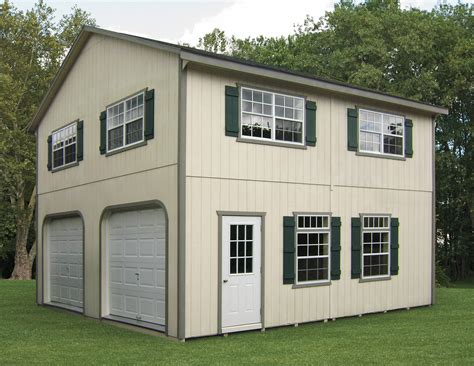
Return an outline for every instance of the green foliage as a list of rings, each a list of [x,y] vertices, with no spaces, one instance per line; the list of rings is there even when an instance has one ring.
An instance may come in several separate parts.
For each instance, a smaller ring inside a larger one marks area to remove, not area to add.
[[[451,285],[451,281],[445,270],[439,262],[437,262],[436,265],[435,279],[436,283],[436,287],[448,287]]]
[[[200,38],[198,43],[198,47],[203,49],[209,52],[220,53],[224,53],[227,48],[228,41],[225,36],[224,32],[216,28],[211,32],[207,34],[202,38]]]
[[[4,211],[0,225],[0,232],[4,233],[0,238],[0,253],[11,252],[11,246],[4,244],[11,241],[11,224],[13,219],[17,237],[20,226],[25,225],[27,231],[30,224],[28,204],[35,182],[35,137],[26,130],[29,124],[64,57],[68,48],[84,24],[94,25],[95,21],[87,13],[76,7],[56,22],[54,18],[54,10],[43,1],[38,1],[31,10],[24,12],[18,10],[8,1],[1,3],[0,32],[0,183],[0,205]]]
[[[10,204],[4,201],[0,200],[0,278],[7,275],[12,271],[13,267],[12,263],[13,255],[15,248],[14,242],[15,234],[15,220],[13,212],[11,208]]]
[[[474,301],[474,286],[468,283],[458,287],[437,289],[437,302],[435,306],[363,316],[339,319],[335,322],[321,322],[271,329],[267,328],[266,332],[247,332],[232,334],[228,337],[211,337],[182,342],[177,342],[164,337],[150,336],[47,307],[38,307],[35,303],[35,281],[0,281],[0,337],[2,341],[2,364],[8,365],[27,364],[48,364],[89,365],[120,364],[207,365],[220,364],[251,365],[259,364],[285,365],[310,364],[333,365],[365,365],[369,364],[402,365],[472,365],[474,361],[474,313],[471,308]]]
[[[345,0],[336,4],[335,9],[317,21],[309,16],[287,37],[228,38],[223,32],[214,29],[213,34],[218,34],[220,38],[228,40],[225,49],[213,44],[215,37],[203,37],[209,41],[205,48],[244,59],[370,88],[430,103],[449,106],[449,116],[438,116],[436,122],[436,172],[438,247],[437,256],[446,272],[454,279],[466,277],[474,268],[474,150],[473,142],[474,126],[473,120],[474,62],[474,21],[472,4],[441,5],[430,11],[423,11],[413,8],[402,11],[398,0],[368,0],[361,3]]]

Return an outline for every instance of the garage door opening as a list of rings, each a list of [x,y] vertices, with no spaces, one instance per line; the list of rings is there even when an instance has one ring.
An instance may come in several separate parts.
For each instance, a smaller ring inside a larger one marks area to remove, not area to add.
[[[84,249],[83,226],[83,220],[79,217],[62,218],[54,219],[47,222],[47,263],[46,268],[47,272],[46,277],[48,281],[49,293],[49,304],[77,311],[83,312],[83,300],[84,296],[83,283],[83,255]]]
[[[108,318],[165,331],[166,320],[166,216],[163,208],[148,209],[118,212],[111,213],[106,222],[106,258],[107,263],[106,278]]]

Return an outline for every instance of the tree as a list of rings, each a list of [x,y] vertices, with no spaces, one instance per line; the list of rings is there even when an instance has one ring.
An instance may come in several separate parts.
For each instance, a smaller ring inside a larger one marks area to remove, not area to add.
[[[95,25],[94,21],[89,14],[74,6],[70,14],[63,16],[57,24],[54,19],[54,10],[43,1],[36,3],[32,9],[25,12],[19,11],[7,0],[1,5],[0,34],[0,116],[1,120],[0,131],[0,189],[3,208],[8,203],[8,218],[13,220],[15,229],[14,242],[14,267],[11,278],[16,279],[30,279],[36,251],[36,239],[28,242],[36,201],[35,178],[35,143],[34,136],[28,133],[27,128],[53,77],[56,73],[69,47],[84,24]],[[3,247],[7,247],[8,238],[4,239]],[[11,221],[7,221],[1,225],[10,225]]]
[[[357,4],[349,0],[343,0],[335,5],[335,9],[317,21],[309,17],[287,37],[228,38],[221,30],[214,30],[212,36],[204,36],[206,49],[253,61],[363,86],[422,101],[449,107],[449,116],[439,116],[436,121],[437,217],[438,239],[437,255],[443,267],[453,279],[463,278],[474,270],[474,174],[473,118],[474,22],[472,4],[442,5],[429,11],[422,11],[414,8],[402,10],[398,0],[368,0]],[[229,40],[225,48],[221,47],[221,39]]]
[[[227,39],[224,32],[217,28],[216,27],[213,31],[207,34],[203,37],[199,39],[198,44],[198,48],[201,48],[209,52],[219,53],[223,53],[227,51],[228,40]]]

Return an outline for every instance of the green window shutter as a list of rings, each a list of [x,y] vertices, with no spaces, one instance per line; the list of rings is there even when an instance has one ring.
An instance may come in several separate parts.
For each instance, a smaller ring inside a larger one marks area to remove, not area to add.
[[[331,280],[339,280],[341,272],[340,267],[340,253],[341,249],[340,242],[340,233],[341,221],[340,217],[332,217],[331,220]]]
[[[49,135],[47,139],[48,148],[48,152],[47,167],[50,172],[52,169],[52,135]]]
[[[347,110],[347,124],[348,130],[347,128],[348,138],[348,150],[351,151],[357,151],[358,149],[358,114],[357,109],[353,109],[349,108]]]
[[[106,143],[107,125],[106,126],[107,112],[103,110],[100,114],[100,154],[105,154],[107,149],[106,147]]]
[[[359,217],[351,218],[351,278],[360,278],[361,274],[361,220]]]
[[[399,265],[399,222],[398,218],[391,218],[390,233],[390,275],[398,275]]]
[[[155,117],[154,109],[154,89],[146,91],[145,96],[145,123],[144,132],[145,140],[148,140],[154,138],[154,115]]]
[[[295,281],[295,220],[293,216],[284,216],[283,219],[283,284],[293,284]]]
[[[408,159],[413,157],[413,123],[411,119],[405,119],[405,155]]]
[[[306,101],[306,145],[309,146],[316,146],[316,140],[317,142],[316,133],[316,113],[317,107],[315,102],[313,101]]]
[[[83,139],[84,141],[83,134],[84,131],[83,126],[83,121],[78,121],[77,126],[77,161],[82,161],[83,159]]]
[[[239,131],[239,88],[231,86],[225,86],[225,132],[226,136],[238,137]]]

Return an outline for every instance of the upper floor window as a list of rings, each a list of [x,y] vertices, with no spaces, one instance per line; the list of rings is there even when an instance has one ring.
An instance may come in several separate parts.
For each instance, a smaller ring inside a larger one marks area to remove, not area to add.
[[[401,116],[362,109],[359,109],[359,148],[361,152],[366,152],[400,156],[404,156],[404,118]]]
[[[111,151],[130,145],[144,141],[144,94],[142,91],[141,93],[133,96],[125,100],[115,104],[107,108],[107,151]]]
[[[308,283],[329,281],[329,275],[330,231],[330,221],[328,215],[297,215],[296,240],[297,254],[296,263],[297,283]]]
[[[241,136],[245,138],[255,139],[259,139],[297,144],[303,144],[304,138],[304,98],[246,88],[241,88]]]
[[[362,278],[384,277],[389,275],[390,251],[390,216],[363,216],[362,219],[362,270]]]
[[[77,121],[52,133],[52,167],[53,169],[65,166],[77,162]]]

